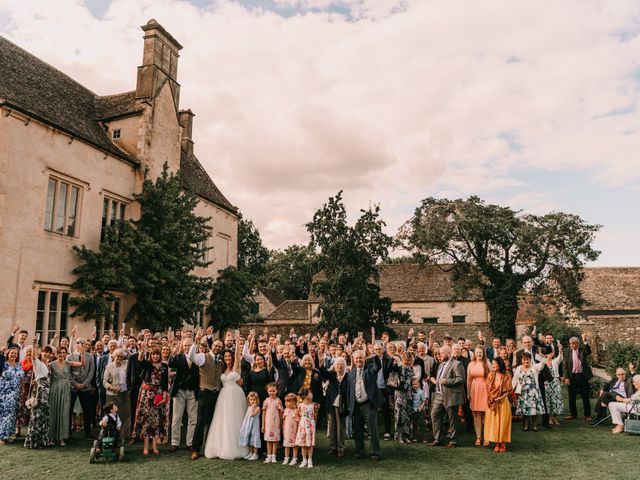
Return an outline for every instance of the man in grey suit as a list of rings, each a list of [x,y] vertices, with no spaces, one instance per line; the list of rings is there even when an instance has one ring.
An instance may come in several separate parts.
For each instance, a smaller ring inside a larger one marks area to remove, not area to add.
[[[443,428],[443,416],[446,412],[449,421],[450,431],[450,438],[445,448],[455,448],[457,444],[458,424],[458,419],[457,412],[458,406],[464,403],[464,384],[465,374],[463,365],[459,362],[451,357],[451,348],[445,345],[440,348],[441,362],[437,370],[435,380],[435,390],[433,396],[431,414],[434,436],[435,440],[429,446],[443,445],[446,437],[446,429]]]

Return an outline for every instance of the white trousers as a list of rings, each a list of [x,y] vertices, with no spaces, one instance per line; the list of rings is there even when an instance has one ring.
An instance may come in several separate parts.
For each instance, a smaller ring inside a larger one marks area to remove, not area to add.
[[[612,419],[612,423],[616,425],[623,425],[624,423],[622,417],[623,414],[628,413],[632,413],[636,414],[640,413],[640,409],[637,405],[631,409],[629,404],[618,402],[610,402],[608,406]]]
[[[183,414],[186,408],[188,418],[188,422],[186,443],[187,447],[191,447],[193,439],[197,418],[198,405],[193,391],[178,390],[177,394],[173,399],[173,413],[171,427],[171,445],[176,447],[180,446]]]

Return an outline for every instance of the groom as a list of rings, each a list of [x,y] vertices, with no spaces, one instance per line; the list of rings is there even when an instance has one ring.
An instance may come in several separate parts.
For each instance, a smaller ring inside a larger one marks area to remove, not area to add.
[[[191,460],[196,460],[199,458],[203,443],[205,430],[211,423],[219,393],[222,386],[221,380],[221,376],[225,368],[220,355],[223,346],[222,341],[218,339],[213,342],[212,350],[210,352],[206,340],[202,342],[201,333],[198,333],[194,342],[190,349],[188,357],[190,361],[198,366],[200,379],[199,384],[197,421],[193,436]],[[199,345],[205,349],[206,353],[195,353]]]

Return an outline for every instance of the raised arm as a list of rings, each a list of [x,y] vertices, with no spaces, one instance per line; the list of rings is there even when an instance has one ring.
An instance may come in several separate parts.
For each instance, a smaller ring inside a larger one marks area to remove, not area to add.
[[[198,345],[195,341],[191,347],[188,354],[188,358],[191,362],[196,364],[199,367],[203,366],[205,362],[205,355],[207,354],[201,353],[196,353],[196,348],[197,350]]]

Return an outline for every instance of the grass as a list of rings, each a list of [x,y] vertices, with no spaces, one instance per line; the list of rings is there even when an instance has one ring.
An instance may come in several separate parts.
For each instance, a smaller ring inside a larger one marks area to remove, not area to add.
[[[626,435],[613,435],[607,427],[592,428],[583,420],[575,420],[549,430],[542,429],[538,432],[523,432],[520,424],[514,424],[511,451],[505,454],[496,454],[492,450],[473,446],[474,437],[465,433],[461,438],[460,447],[454,450],[431,448],[421,444],[401,445],[391,442],[382,442],[383,461],[375,465],[366,460],[352,459],[353,441],[347,441],[347,455],[340,460],[327,455],[327,438],[323,431],[318,433],[314,470],[278,465],[263,465],[256,462],[211,460],[202,458],[194,463],[185,449],[170,454],[165,446],[160,457],[143,457],[140,443],[128,448],[126,461],[121,464],[114,463],[90,465],[88,461],[90,443],[84,440],[72,440],[67,447],[36,451],[23,449],[21,441],[0,448],[0,470],[12,478],[77,479],[123,479],[132,480],[153,478],[163,480],[188,478],[193,479],[207,478],[279,480],[288,479],[334,479],[342,477],[348,480],[431,478],[485,478],[489,479],[546,477],[591,478],[606,472],[608,477],[618,479],[637,478],[638,454],[640,450],[640,438]]]

